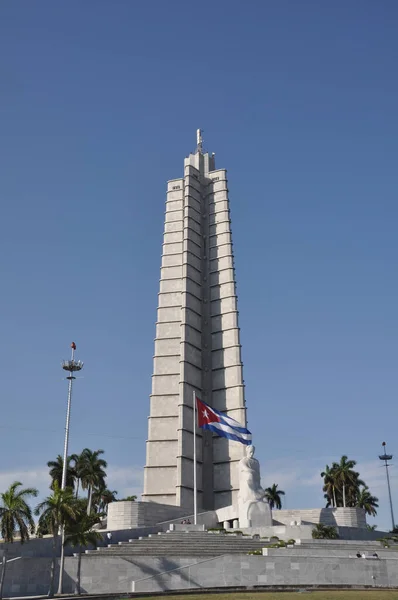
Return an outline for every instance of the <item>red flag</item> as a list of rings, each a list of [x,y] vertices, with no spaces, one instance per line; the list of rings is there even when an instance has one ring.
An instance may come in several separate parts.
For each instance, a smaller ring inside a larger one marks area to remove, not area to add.
[[[221,421],[220,417],[215,413],[211,407],[202,401],[196,396],[197,411],[198,417],[198,427],[202,427],[211,423],[217,422]]]

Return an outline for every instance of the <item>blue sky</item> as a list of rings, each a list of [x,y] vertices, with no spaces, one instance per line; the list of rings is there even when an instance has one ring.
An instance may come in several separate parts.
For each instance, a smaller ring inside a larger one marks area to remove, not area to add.
[[[384,476],[377,459],[383,439],[397,455],[397,347],[398,343],[397,224],[398,81],[396,76],[398,4],[392,0],[323,3],[312,0],[184,2],[179,0],[136,2],[125,0],[8,2],[0,5],[0,131],[1,273],[0,488],[16,478],[47,490],[46,462],[62,452],[67,387],[60,366],[73,339],[86,366],[74,391],[70,451],[103,447],[109,462],[109,485],[120,492],[141,491],[149,402],[166,180],[182,176],[184,157],[195,147],[195,129],[203,127],[206,148],[216,153],[217,167],[228,169],[249,423],[253,433],[265,485],[277,482],[286,492],[287,508],[322,505],[320,469],[343,454],[357,460],[363,477],[381,501],[377,525],[390,527]],[[393,494],[398,515],[398,479],[396,466],[391,468]]]

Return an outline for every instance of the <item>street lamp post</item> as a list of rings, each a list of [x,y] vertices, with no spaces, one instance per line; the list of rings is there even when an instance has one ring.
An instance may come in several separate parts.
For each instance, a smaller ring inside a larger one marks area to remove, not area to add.
[[[71,346],[71,359],[62,362],[62,369],[68,372],[68,376],[65,378],[69,381],[68,388],[67,406],[64,443],[63,466],[62,472],[61,491],[65,490],[66,485],[68,450],[69,440],[70,419],[72,391],[73,382],[76,378],[74,374],[83,368],[83,362],[75,359],[76,344],[72,341]],[[60,570],[59,579],[58,594],[62,594],[64,566],[64,552],[65,530],[64,526],[61,527],[61,545]]]
[[[382,445],[384,450],[384,454],[380,455],[379,454],[379,459],[385,463],[388,490],[390,507],[391,515],[392,526],[392,530],[394,530],[395,526],[395,524],[393,508],[391,492],[389,473],[388,469],[390,465],[388,463],[393,457],[393,455],[387,454],[386,451],[386,442],[383,442]]]
[[[83,361],[75,361],[74,355],[76,348],[76,344],[72,341],[71,348],[72,350],[71,355],[71,359],[62,362],[62,368],[70,374],[66,378],[69,382],[68,387],[67,410],[66,417],[65,434],[64,445],[63,466],[62,475],[61,490],[64,490],[66,486],[67,462],[69,438],[70,417],[73,381],[77,378],[74,375],[75,372],[79,372],[83,367]]]

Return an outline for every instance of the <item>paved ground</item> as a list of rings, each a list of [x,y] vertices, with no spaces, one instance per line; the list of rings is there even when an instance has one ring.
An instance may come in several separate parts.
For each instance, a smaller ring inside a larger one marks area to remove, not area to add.
[[[398,590],[359,590],[313,591],[306,592],[303,590],[298,590],[294,592],[290,591],[286,592],[235,592],[216,594],[200,594],[192,595],[188,594],[178,595],[165,595],[166,600],[398,600]],[[144,600],[159,600],[160,596],[146,596]]]

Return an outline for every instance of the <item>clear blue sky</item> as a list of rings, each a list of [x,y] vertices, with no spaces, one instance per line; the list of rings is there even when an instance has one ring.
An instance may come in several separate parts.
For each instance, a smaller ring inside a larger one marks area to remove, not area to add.
[[[322,504],[320,469],[343,454],[358,460],[361,473],[382,502],[376,524],[389,526],[384,477],[376,459],[383,439],[397,456],[398,243],[397,239],[398,63],[398,5],[395,0],[318,2],[314,0],[189,1],[72,0],[68,2],[7,0],[0,4],[0,56],[1,348],[0,488],[15,477],[46,490],[45,462],[62,452],[67,385],[59,365],[73,340],[78,344],[78,357],[85,361],[84,378],[77,382],[73,401],[71,453],[86,447],[103,448],[110,465],[109,485],[121,493],[140,490],[145,454],[166,180],[183,175],[183,159],[195,146],[195,128],[203,127],[206,147],[216,153],[217,165],[228,169],[249,421],[261,463],[264,484],[279,483],[286,491],[287,507],[314,507]],[[398,521],[398,468],[392,467],[392,483]]]

